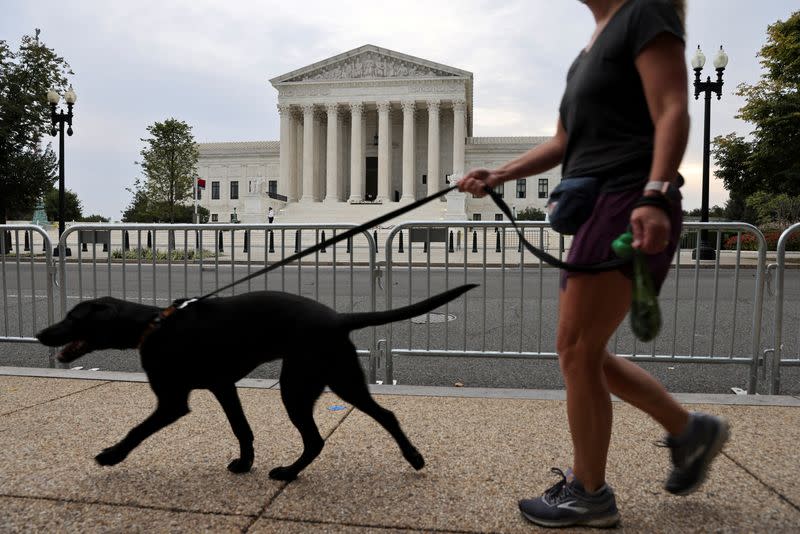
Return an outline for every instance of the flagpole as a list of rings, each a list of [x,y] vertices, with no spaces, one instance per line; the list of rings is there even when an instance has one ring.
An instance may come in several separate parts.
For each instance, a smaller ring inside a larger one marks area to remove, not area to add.
[[[199,186],[197,177],[195,177],[194,182],[194,224],[198,224],[197,198],[198,194],[198,190]]]

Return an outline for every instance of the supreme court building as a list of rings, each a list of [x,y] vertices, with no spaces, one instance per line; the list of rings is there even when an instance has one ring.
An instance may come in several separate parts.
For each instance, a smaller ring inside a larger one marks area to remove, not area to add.
[[[548,139],[544,137],[474,137],[473,132],[473,75],[469,72],[371,45],[366,45],[269,80],[278,93],[277,110],[280,116],[280,141],[199,143],[198,174],[207,184],[199,203],[211,212],[211,221],[229,222],[234,216],[243,223],[263,223],[269,206],[276,212],[276,222],[362,222],[446,187],[449,179],[475,167],[496,167]],[[435,201],[402,217],[406,220],[502,220],[500,211],[489,198],[478,199],[453,191],[441,202]],[[532,206],[543,210],[549,192],[561,178],[558,168],[548,173],[504,184],[502,192],[507,203],[516,211]]]

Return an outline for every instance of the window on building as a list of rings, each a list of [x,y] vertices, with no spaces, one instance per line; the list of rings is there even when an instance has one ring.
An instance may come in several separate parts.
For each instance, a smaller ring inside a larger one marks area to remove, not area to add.
[[[214,213],[212,213],[211,216],[211,222],[218,222],[218,214]]]
[[[427,176],[428,175],[424,174],[422,176],[422,184],[427,184]]]
[[[482,217],[480,213],[476,213],[474,214],[473,215],[473,221],[481,221],[482,219]]]
[[[218,181],[212,181],[211,187],[212,191],[212,199],[220,199],[220,182]]]
[[[516,181],[516,198],[522,199],[526,198],[526,187],[527,179],[520,179]]]
[[[270,194],[277,194],[277,189],[278,181],[276,180],[269,180],[268,185],[268,190]]]
[[[549,187],[548,186],[548,179],[544,178],[540,178],[538,182],[538,198],[548,198]]]
[[[230,184],[230,199],[238,199],[239,197],[239,182],[237,181],[231,181]]]
[[[503,214],[501,213],[497,213],[499,214],[495,214],[495,221],[503,221]]]
[[[494,188],[494,190],[502,199],[504,196],[504,183],[502,183],[500,184]]]

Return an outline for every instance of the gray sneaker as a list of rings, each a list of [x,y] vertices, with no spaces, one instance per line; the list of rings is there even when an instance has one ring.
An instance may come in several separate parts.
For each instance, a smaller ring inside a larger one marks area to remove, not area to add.
[[[665,440],[664,445],[670,448],[673,468],[665,484],[665,489],[671,493],[678,495],[687,495],[698,489],[707,476],[708,470],[713,460],[722,449],[729,436],[729,427],[727,421],[715,416],[696,412],[691,414],[687,428],[681,436],[668,436]]]
[[[519,508],[525,518],[537,525],[547,527],[585,526],[605,528],[617,526],[620,518],[612,489],[607,484],[596,492],[590,493],[585,490],[579,481],[572,477],[569,469],[567,474],[554,467],[551,471],[563,479],[544,492],[543,496],[533,499],[519,500]]]

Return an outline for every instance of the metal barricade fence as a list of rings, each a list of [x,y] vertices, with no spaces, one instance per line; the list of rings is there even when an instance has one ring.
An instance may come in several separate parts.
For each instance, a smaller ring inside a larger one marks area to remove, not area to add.
[[[787,271],[786,260],[787,249],[793,237],[800,236],[800,223],[796,223],[784,231],[779,238],[777,245],[777,260],[775,297],[774,344],[769,387],[768,394],[780,394],[781,384],[781,368],[788,366],[800,366],[800,327],[795,332],[794,339],[786,340],[783,335],[784,322],[788,315],[793,324],[798,324],[798,310],[794,308],[787,311],[785,307],[786,301],[786,291],[785,276]],[[795,292],[792,302],[796,303],[800,300]]]
[[[443,314],[428,314],[422,318],[388,326],[384,375],[388,384],[394,381],[394,356],[415,357],[556,358],[555,339],[560,274],[517,245],[517,237],[510,223],[498,221],[474,222],[406,222],[394,228],[386,241],[386,308],[401,305],[464,283],[477,282],[482,286],[446,306]],[[610,343],[609,350],[634,360],[741,364],[749,367],[748,392],[755,393],[760,352],[766,242],[759,229],[745,223],[685,223],[683,233],[696,234],[705,229],[716,242],[714,262],[700,261],[698,238],[695,250],[678,249],[669,275],[661,291],[662,334],[645,347],[631,335],[626,320]],[[562,259],[571,239],[545,238],[550,231],[547,222],[519,222],[527,234],[539,234],[538,244],[564,243],[550,253]],[[452,250],[449,242],[441,242],[442,228],[448,237],[451,230],[462,231],[467,238],[461,250]],[[757,248],[753,251],[742,251],[742,243]],[[434,236],[419,243],[420,235]],[[393,301],[399,292],[402,303]],[[721,277],[726,279],[721,292]]]
[[[62,235],[59,244],[60,309],[63,317],[67,310],[82,300],[106,295],[165,307],[178,298],[200,296],[242,278],[269,263],[273,263],[355,226],[350,224],[78,224],[68,228]],[[308,296],[341,312],[374,311],[376,307],[375,275],[375,241],[367,231],[322,250],[300,260],[226,290],[222,296],[261,290],[279,290]],[[378,366],[375,327],[352,334],[360,356],[369,356],[368,376],[374,383]],[[269,343],[268,323],[265,323],[264,342]],[[71,249],[71,257],[64,253],[66,248]]]
[[[54,278],[55,272],[52,259],[53,247],[47,232],[37,225],[22,224],[24,225],[0,225],[0,276],[2,280],[2,330],[0,334],[0,342],[21,343],[39,343],[34,336],[37,331],[53,322],[54,316]],[[55,366],[55,350],[49,350],[49,366]],[[37,295],[37,290],[45,293]]]

